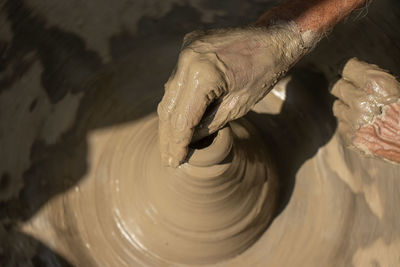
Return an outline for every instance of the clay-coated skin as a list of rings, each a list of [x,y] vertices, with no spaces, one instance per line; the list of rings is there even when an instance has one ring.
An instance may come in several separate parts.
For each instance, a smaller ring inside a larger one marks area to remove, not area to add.
[[[165,87],[165,94],[158,108],[162,160],[165,165],[176,167],[185,160],[190,142],[210,134],[222,127],[228,122],[243,116],[262,98],[266,95],[282,76],[324,36],[339,22],[349,15],[354,10],[366,4],[368,0],[316,0],[310,1],[292,0],[282,4],[268,11],[254,23],[257,28],[219,30],[207,32],[194,32],[187,35],[184,41],[177,65]]]
[[[293,24],[286,23],[265,28],[255,28],[218,30],[207,32],[194,32],[186,36],[183,45],[176,68],[165,86],[165,94],[158,108],[160,141],[163,164],[176,167],[185,160],[190,142],[213,133],[230,121],[242,117],[261,99],[265,96],[290,67],[298,61],[311,47],[309,43],[304,40],[297,27]]]
[[[339,128],[341,133],[348,145],[361,151],[365,154],[379,157],[392,162],[400,163],[400,83],[391,74],[375,65],[366,63],[354,58],[348,61],[344,67],[342,74],[342,78],[335,84],[331,93],[340,99],[335,102],[333,109],[335,115],[339,121]]]

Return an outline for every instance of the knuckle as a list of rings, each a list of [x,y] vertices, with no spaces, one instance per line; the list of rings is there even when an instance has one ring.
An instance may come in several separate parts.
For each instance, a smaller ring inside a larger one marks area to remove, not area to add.
[[[181,46],[185,47],[192,44],[192,43],[197,41],[200,38],[205,35],[205,32],[201,30],[196,30],[191,32],[190,32],[186,34],[185,35],[183,39],[183,45]]]
[[[186,48],[182,50],[179,55],[179,61],[182,62],[187,62],[189,60],[197,57],[198,53],[196,53],[193,49],[187,48]]]

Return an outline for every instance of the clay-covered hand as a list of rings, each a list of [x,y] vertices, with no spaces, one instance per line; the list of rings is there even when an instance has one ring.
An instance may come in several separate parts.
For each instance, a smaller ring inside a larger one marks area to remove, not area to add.
[[[246,114],[254,104],[264,97],[278,80],[307,50],[301,35],[296,26],[287,24],[261,28],[231,29],[202,32],[197,31],[186,35],[184,41],[177,65],[169,80],[165,85],[165,94],[158,107],[159,123],[160,147],[164,164],[175,167],[185,160],[189,143],[193,140],[199,139],[216,131],[230,121],[238,118]]]
[[[354,58],[348,61],[345,66],[342,73],[342,77],[334,86],[331,93],[340,99],[334,103],[333,111],[339,122],[339,130],[348,145],[369,155],[380,157],[388,161],[400,163],[400,83],[391,74],[375,65],[366,63]]]

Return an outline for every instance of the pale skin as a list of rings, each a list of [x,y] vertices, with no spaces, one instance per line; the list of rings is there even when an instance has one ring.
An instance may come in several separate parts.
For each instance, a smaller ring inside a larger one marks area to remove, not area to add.
[[[185,38],[176,68],[165,86],[165,94],[158,107],[159,123],[160,147],[163,163],[168,166],[176,167],[185,161],[190,142],[197,140],[218,130],[228,122],[244,115],[260,100],[267,94],[276,83],[297,61],[311,50],[313,46],[337,24],[356,9],[367,6],[368,0],[289,0],[263,14],[252,27],[236,29],[230,29],[205,32],[195,32],[188,34]],[[359,131],[362,127],[354,130]]]

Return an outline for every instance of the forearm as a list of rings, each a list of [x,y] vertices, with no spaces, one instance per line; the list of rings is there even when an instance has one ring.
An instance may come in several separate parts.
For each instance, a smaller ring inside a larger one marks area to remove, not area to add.
[[[297,25],[302,33],[309,31],[316,34],[318,37],[330,30],[339,22],[349,15],[353,11],[358,8],[365,6],[369,0],[289,0],[268,11],[259,18],[256,23],[257,26],[267,26],[279,20],[292,21]]]

